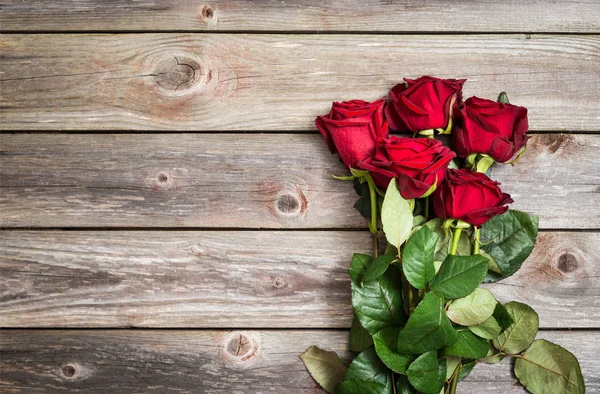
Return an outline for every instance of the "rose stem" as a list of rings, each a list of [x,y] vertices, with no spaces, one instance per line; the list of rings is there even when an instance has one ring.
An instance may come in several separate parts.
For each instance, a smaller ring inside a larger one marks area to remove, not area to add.
[[[425,206],[424,211],[425,220],[428,221],[429,217],[429,196],[428,196],[424,198],[425,202]]]
[[[378,232],[377,225],[377,203],[376,192],[374,183],[373,179],[369,173],[365,177],[369,187],[370,196],[371,212],[371,221],[370,228],[372,235],[376,236]]]
[[[457,227],[454,231],[451,249],[449,254],[456,255],[459,239],[463,228]]]
[[[473,255],[479,254],[480,252],[480,228],[476,227],[474,227],[474,238],[473,251]]]

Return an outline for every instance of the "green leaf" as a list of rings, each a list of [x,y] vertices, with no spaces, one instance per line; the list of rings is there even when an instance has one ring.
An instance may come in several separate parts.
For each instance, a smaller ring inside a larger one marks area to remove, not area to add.
[[[552,393],[569,394],[581,394],[585,393],[585,386],[583,378],[577,358],[571,353],[557,344],[541,339],[534,342],[515,362],[514,371],[517,378],[531,393],[538,394],[548,394]]]
[[[477,337],[466,328],[457,328],[458,339],[454,344],[444,349],[444,355],[448,355],[472,359],[476,359],[485,357],[489,348],[487,340]]]
[[[465,297],[452,301],[452,302],[447,309],[447,317],[453,322],[465,326],[471,326],[483,323],[491,317],[495,309],[497,302],[492,293],[488,290],[480,288],[476,288],[472,293]]]
[[[359,320],[355,316],[353,319],[350,332],[350,343],[349,347],[351,351],[356,352],[360,352],[366,349],[372,345],[373,341],[372,337],[361,325]]]
[[[399,376],[396,382],[396,390],[397,394],[415,394],[415,390],[414,389],[410,384],[407,377],[404,375],[399,375]]]
[[[338,355],[334,352],[325,351],[315,346],[314,345],[300,356],[307,369],[315,380],[329,393],[333,393],[335,385],[341,381],[346,373],[347,369],[342,363]]]
[[[431,284],[431,289],[448,299],[453,299],[467,296],[479,286],[486,274],[488,265],[486,258],[480,255],[466,256],[461,256],[449,255],[444,261]]]
[[[386,391],[386,387],[382,384],[375,382],[371,381],[351,380],[347,380],[337,385],[336,390],[336,394],[377,394],[386,393],[390,394],[391,392]]]
[[[502,328],[493,316],[492,316],[482,323],[468,327],[474,334],[482,338],[490,340],[496,338],[502,332]]]
[[[371,347],[362,352],[353,360],[348,369],[344,378],[344,381],[352,380],[363,381],[369,381],[380,384],[380,385],[385,388],[378,393],[392,393],[392,373],[378,357],[373,347]]]
[[[361,182],[359,178],[355,178],[353,184],[354,182],[354,188],[356,192],[360,198],[355,202],[354,208],[365,218],[370,218],[371,214],[370,195],[370,191],[367,182]]]
[[[404,248],[402,256],[402,268],[408,282],[417,289],[424,289],[428,283],[432,281],[435,275],[434,258],[435,250],[439,236],[424,225],[409,239]]]
[[[387,189],[382,207],[381,218],[384,232],[388,242],[398,248],[407,240],[412,228],[413,220],[412,211],[407,200],[403,198],[397,188],[395,178],[392,178]]]
[[[443,388],[446,376],[446,360],[442,358],[438,360],[437,355],[437,351],[430,351],[419,356],[415,361],[411,363],[406,373],[410,384],[417,390],[425,394],[438,394]]]
[[[496,281],[507,277],[515,273],[532,251],[536,240],[538,229],[538,217],[530,215],[526,213],[514,210],[511,210],[506,213],[493,218],[481,227],[481,235],[482,249],[493,258],[501,271],[501,275],[490,273],[485,281]]]
[[[371,256],[364,254],[354,253],[352,259],[349,272],[351,277],[352,281],[360,284],[367,270],[370,263],[373,259]]]
[[[385,363],[386,366],[395,372],[402,374],[404,374],[408,365],[413,359],[413,356],[402,354],[397,350],[398,335],[401,328],[393,327],[388,327],[377,333],[373,336],[376,352],[381,360]]]
[[[471,362],[469,363],[463,364],[461,369],[459,373],[458,381],[460,382],[466,378],[471,372],[475,366],[475,362]]]
[[[459,338],[452,326],[445,313],[443,299],[435,293],[430,292],[425,294],[423,299],[416,308],[408,320],[405,327],[401,330],[398,336],[398,350],[402,353],[420,354],[452,345]]]
[[[508,313],[514,322],[502,333],[492,341],[495,347],[507,354],[516,354],[526,349],[533,341],[538,331],[539,325],[539,318],[536,312],[529,306],[525,304],[513,301],[506,304],[505,307]]]
[[[376,279],[382,275],[386,271],[388,267],[397,257],[396,255],[381,255],[371,261],[368,265],[363,277],[362,276],[361,282],[364,282]]]
[[[445,356],[446,360],[447,366],[446,378],[447,380],[451,378],[462,359],[461,357],[451,356],[447,355],[449,356]]]
[[[515,322],[512,317],[507,310],[505,306],[500,303],[498,303],[495,308],[493,315],[503,331],[507,328]]]
[[[363,282],[358,282],[359,275],[363,275],[363,271],[359,271],[355,267],[355,260],[357,266],[363,264],[363,258],[354,259],[350,270],[352,279],[351,287],[352,291],[352,303],[355,315],[359,320],[362,326],[372,335],[387,327],[397,327],[402,325],[406,322],[406,317],[403,310],[402,301],[401,276],[398,267],[390,265],[385,273],[376,279],[371,281]]]

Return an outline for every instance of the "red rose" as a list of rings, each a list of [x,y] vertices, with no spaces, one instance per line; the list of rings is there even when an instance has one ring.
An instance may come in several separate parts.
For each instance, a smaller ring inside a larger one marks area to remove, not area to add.
[[[357,163],[371,156],[375,149],[375,144],[378,138],[388,136],[388,125],[383,116],[383,110],[385,103],[385,97],[372,103],[360,100],[355,100],[344,102],[334,102],[328,115],[317,117],[315,121],[317,127],[324,137],[331,152],[334,153],[338,152],[343,163],[349,168],[357,168]]]
[[[369,171],[376,182],[381,188],[386,189],[391,179],[396,176],[400,192],[405,199],[410,199],[422,197],[433,187],[438,185],[443,179],[449,163],[455,155],[450,149],[442,145],[441,141],[425,138],[402,138],[393,136],[389,139],[380,139],[373,157],[359,163],[359,167]]]
[[[437,216],[444,219],[459,219],[479,228],[483,224],[497,215],[505,212],[509,209],[505,205],[514,202],[509,194],[503,193],[498,186],[498,182],[493,181],[483,174],[466,169],[449,169],[446,174],[445,179],[434,194],[434,209]]]
[[[452,144],[460,157],[465,157],[472,153],[478,153],[487,154],[499,162],[506,162],[527,143],[528,137],[524,134],[528,131],[527,108],[501,103],[490,100],[472,97],[467,99],[464,105],[456,114],[455,128],[452,132]]]
[[[416,132],[429,129],[446,128],[449,122],[451,105],[455,107],[462,102],[462,86],[466,80],[440,79],[428,76],[424,76],[414,80],[405,78],[406,84],[399,84],[390,90],[390,104],[386,106],[386,117],[391,128],[395,130]]]

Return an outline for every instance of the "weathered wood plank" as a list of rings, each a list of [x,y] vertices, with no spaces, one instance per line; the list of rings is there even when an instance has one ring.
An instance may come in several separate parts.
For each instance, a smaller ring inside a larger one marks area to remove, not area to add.
[[[128,2],[113,0],[53,0],[51,4],[18,0],[5,0],[2,5],[1,24],[3,30],[20,31],[84,31],[88,30],[101,31],[164,31],[185,30],[208,31],[222,30],[229,31],[361,31],[412,32],[416,31],[439,32],[457,31],[467,32],[599,32],[600,11],[594,0],[565,1],[561,0],[542,3],[533,0],[489,1],[461,1],[432,0],[383,2],[372,0],[353,0],[341,2],[326,2],[313,0],[297,2],[282,2],[247,0],[215,0],[207,3],[203,1],[151,0]]]
[[[463,35],[446,36],[426,35],[278,35],[204,34],[18,35],[0,36],[3,60],[0,79],[2,115],[0,127],[5,130],[103,129],[174,130],[314,130],[314,116],[328,112],[332,101],[355,98],[378,99],[403,77],[429,75],[469,78],[464,94],[495,98],[502,89],[508,92],[512,102],[529,107],[531,130],[600,130],[598,107],[600,100],[600,40],[599,36]]]
[[[102,134],[6,134],[1,137],[0,171],[0,225],[4,227],[93,227],[104,226],[127,227],[205,227],[286,228],[365,228],[365,222],[353,208],[357,198],[350,182],[335,181],[330,174],[344,174],[346,170],[328,150],[320,135],[292,134],[265,135],[205,134],[108,135]],[[541,228],[600,228],[600,175],[597,170],[600,156],[600,137],[595,135],[553,135],[534,135],[526,153],[517,166],[495,166],[492,174],[516,200],[512,207],[540,215]]]
[[[369,253],[370,237],[367,231],[289,232],[244,231],[240,232],[135,232],[5,231],[0,240],[0,312],[3,327],[205,327],[214,328],[349,327],[352,313],[348,267],[353,252]],[[543,232],[533,253],[516,276],[489,286],[500,301],[518,300],[532,305],[539,312],[542,328],[600,328],[600,281],[600,233]]]
[[[82,391],[89,393],[175,392],[186,393],[323,393],[307,372],[298,356],[313,344],[339,353],[346,363],[352,358],[347,349],[348,332],[335,330],[267,331],[220,331],[82,330],[50,331],[12,330],[2,332],[0,390],[7,393]],[[597,354],[600,349],[599,332],[582,332],[544,331],[537,336],[555,342],[567,348],[579,358],[588,393],[597,393],[600,389],[600,371],[597,367]],[[511,394],[527,393],[511,374],[510,359],[496,365],[478,364],[469,377],[459,385],[459,392],[477,394],[491,392]]]

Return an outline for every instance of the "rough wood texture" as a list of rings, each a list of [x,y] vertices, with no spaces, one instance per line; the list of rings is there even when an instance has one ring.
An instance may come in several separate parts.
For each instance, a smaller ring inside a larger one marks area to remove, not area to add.
[[[0,159],[0,225],[4,227],[92,227],[105,226],[128,227],[201,227],[288,228],[366,228],[366,222],[352,207],[357,198],[350,182],[337,181],[330,175],[346,173],[336,156],[329,154],[321,135],[291,134],[284,135],[184,134],[130,135],[9,134],[2,136]],[[597,170],[600,156],[600,137],[595,135],[533,135],[526,154],[516,166],[496,165],[492,177],[504,183],[504,190],[512,194],[516,202],[511,207],[539,215],[541,228],[600,229],[600,175]]]
[[[209,2],[188,0],[145,0],[141,1],[93,0],[54,0],[50,6],[44,2],[25,2],[21,0],[4,0],[2,6],[1,29],[15,31],[39,31],[92,30],[99,31],[186,30],[209,31],[219,30],[232,31],[373,31],[406,32],[418,31],[439,32],[457,31],[464,32],[599,32],[600,9],[594,0],[581,0],[577,1],[557,0],[545,2],[530,0],[493,1],[405,0],[390,2],[355,0],[339,2],[314,0],[277,2],[262,0],[214,0]]]
[[[112,232],[11,231],[3,233],[0,243],[0,311],[3,327],[237,327],[349,327],[352,313],[348,267],[353,252],[369,253],[370,233],[361,231],[295,232]],[[600,306],[597,301],[600,290],[600,233],[545,232],[540,235],[534,252],[516,276],[489,287],[500,301],[518,300],[532,305],[539,312],[542,328],[600,328]]]
[[[70,391],[93,393],[161,393],[166,392],[189,393],[323,393],[307,372],[298,356],[313,344],[339,353],[346,363],[352,358],[347,349],[348,332],[335,330],[319,331],[168,331],[124,330],[108,331],[88,330],[42,331],[12,330],[2,332],[0,390],[7,393],[57,392]],[[600,349],[599,333],[595,331],[574,333],[562,331],[539,332],[538,337],[558,343],[572,352],[579,358],[588,393],[597,393],[600,389],[600,371],[597,367],[597,354]],[[492,392],[511,394],[527,393],[511,374],[510,359],[496,365],[477,365],[465,382],[459,383],[460,394],[478,394]]]
[[[600,100],[600,40],[599,36],[463,35],[446,36],[426,35],[270,35],[206,34],[22,35],[0,36],[3,60],[1,66],[2,114],[0,127],[5,130],[107,129],[170,130],[306,130],[315,128],[313,121],[316,115],[327,113],[332,101],[357,98],[370,100],[380,98],[403,77],[429,75],[469,78],[464,95],[495,98],[502,89],[508,92],[512,102],[529,108],[531,130],[600,131],[598,108]]]

